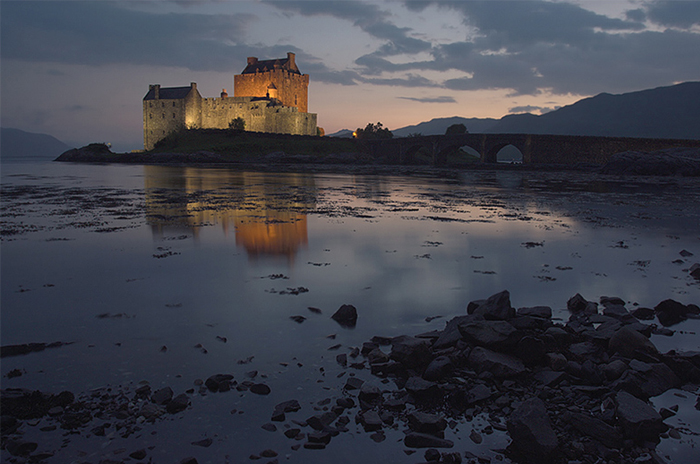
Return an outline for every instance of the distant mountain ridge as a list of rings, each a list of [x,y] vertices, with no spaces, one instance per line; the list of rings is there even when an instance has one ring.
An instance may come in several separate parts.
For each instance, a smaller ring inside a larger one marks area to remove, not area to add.
[[[47,134],[26,132],[18,129],[8,128],[3,128],[0,128],[0,157],[4,160],[50,160],[54,159],[67,150],[73,148],[52,136]]]
[[[700,82],[687,82],[675,85],[615,95],[606,93],[587,98],[542,115],[534,115],[529,113],[506,115],[500,119],[451,117],[434,119],[421,123],[392,130],[395,137],[405,137],[411,134],[434,135],[444,134],[449,125],[463,123],[471,133],[518,133],[566,135],[611,136],[649,138],[700,139]]]

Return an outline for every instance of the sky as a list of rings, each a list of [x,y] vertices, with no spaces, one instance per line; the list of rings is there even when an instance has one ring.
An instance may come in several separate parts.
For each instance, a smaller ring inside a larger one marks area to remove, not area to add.
[[[249,55],[264,59],[283,58],[292,51],[301,72],[310,76],[309,111],[318,114],[318,124],[329,134],[342,129],[355,129],[377,121],[392,130],[440,117],[497,117],[522,112],[541,114],[603,92],[615,94],[700,80],[700,0],[624,0],[356,1],[98,0],[42,1],[0,0],[0,125],[32,132],[48,133],[75,147],[94,142],[109,142],[120,152],[143,147],[142,102],[150,84],[185,86],[194,81],[203,97],[217,97],[224,88],[233,95],[233,76],[244,70]]]

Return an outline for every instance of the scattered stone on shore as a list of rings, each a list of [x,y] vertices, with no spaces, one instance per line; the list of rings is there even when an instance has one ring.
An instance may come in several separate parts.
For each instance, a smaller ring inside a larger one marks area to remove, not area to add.
[[[374,340],[364,343],[361,352],[376,377],[393,380],[397,388],[381,390],[371,383],[351,376],[345,383],[344,394],[356,395],[360,402],[355,421],[369,433],[377,434],[392,424],[403,422],[408,428],[403,444],[409,448],[437,448],[454,446],[443,434],[447,420],[463,418],[470,422],[477,413],[486,415],[490,423],[483,433],[506,430],[512,441],[505,454],[515,462],[594,462],[601,456],[623,456],[631,462],[643,455],[656,456],[654,447],[668,427],[663,422],[664,418],[648,403],[648,399],[689,382],[700,383],[700,355],[678,352],[660,353],[649,338],[654,327],[640,322],[639,318],[695,314],[695,306],[666,301],[653,310],[629,312],[623,299],[603,296],[599,303],[591,302],[578,293],[567,302],[571,318],[564,324],[554,322],[550,307],[511,308],[508,291],[504,291],[485,300],[475,300],[468,305],[467,314],[447,321],[443,330],[415,336],[403,335],[389,339],[391,347],[388,358],[377,353],[380,345]],[[332,414],[322,424],[321,416],[311,419],[313,429],[343,431],[336,426],[345,415]],[[473,443],[483,442],[483,435],[473,428],[469,436]],[[404,412],[407,404],[412,405],[409,413]],[[429,453],[434,458],[441,454]]]
[[[334,320],[340,325],[345,328],[353,328],[356,326],[357,318],[358,318],[357,311],[355,307],[351,305],[344,304],[330,317]]]
[[[48,348],[55,348],[72,344],[75,342],[62,342],[59,341],[51,343],[31,343],[15,345],[8,345],[0,347],[0,358],[29,354],[30,353],[43,351]]]
[[[363,379],[350,373],[339,396],[315,402],[313,413],[304,420],[289,419],[286,415],[303,409],[294,398],[275,405],[270,421],[285,423],[279,427],[268,421],[262,428],[298,442],[292,449],[320,450],[332,446],[332,438],[349,430],[351,419],[377,443],[388,439],[392,430],[403,430],[406,451],[424,448],[429,462],[461,462],[461,453],[438,452],[456,444],[444,434],[464,421],[473,423],[464,434],[474,444],[484,443],[484,436],[497,432],[509,434],[511,443],[506,450],[494,450],[498,456],[516,462],[564,463],[573,461],[595,462],[601,458],[618,462],[658,462],[654,448],[662,437],[683,436],[663,422],[678,413],[678,405],[657,412],[647,400],[675,387],[691,392],[700,381],[700,356],[692,352],[660,353],[649,338],[653,328],[643,323],[626,309],[623,299],[602,296],[598,305],[577,294],[568,301],[570,316],[566,324],[554,321],[549,307],[512,308],[507,291],[470,303],[466,314],[446,321],[444,329],[413,336],[375,337],[349,352],[351,358],[364,357],[360,365],[382,382]],[[68,391],[56,395],[19,389],[2,389],[2,440],[11,456],[35,458],[33,443],[22,438],[22,424],[41,425],[42,430],[80,431],[100,437],[117,432],[123,439],[140,430],[139,426],[194,407],[188,394],[176,394],[167,386],[151,392],[151,386],[143,382],[136,387],[100,388],[76,397]],[[235,390],[262,395],[271,394],[270,386],[247,379],[238,384],[231,374],[214,374],[205,381],[197,380],[200,395]],[[695,315],[697,307],[667,300],[657,305],[652,314],[672,320]],[[191,444],[209,447],[214,441],[208,438]],[[140,449],[132,459],[145,459],[146,451]],[[477,463],[478,458],[466,453],[469,463]],[[347,366],[347,354],[343,353],[341,365]],[[484,427],[475,418],[488,420]]]

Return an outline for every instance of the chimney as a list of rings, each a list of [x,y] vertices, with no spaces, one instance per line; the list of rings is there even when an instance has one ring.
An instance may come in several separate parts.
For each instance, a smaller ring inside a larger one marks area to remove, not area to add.
[[[290,69],[294,69],[296,68],[295,59],[295,54],[291,52],[288,52],[287,54],[288,62],[288,66]]]
[[[191,88],[192,90],[196,90],[197,88],[197,84],[195,82],[191,82]]]
[[[228,92],[227,94],[226,89],[222,89],[221,96],[221,98],[227,98],[228,96]]]
[[[151,90],[154,90],[154,99],[156,99],[156,100],[160,98],[159,94],[160,88],[160,84],[154,84],[156,85],[151,85],[149,86]]]
[[[257,63],[258,62],[258,58],[256,57],[248,57],[247,60],[247,64],[249,65],[253,65]]]

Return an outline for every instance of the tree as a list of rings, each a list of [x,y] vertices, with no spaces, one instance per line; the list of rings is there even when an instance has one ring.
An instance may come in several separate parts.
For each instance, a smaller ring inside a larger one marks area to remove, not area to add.
[[[245,129],[245,125],[246,125],[245,121],[242,117],[238,117],[234,119],[229,123],[229,129],[235,131],[244,131]]]
[[[393,137],[391,131],[386,128],[384,128],[381,122],[376,123],[378,124],[368,123],[364,129],[359,128],[355,131],[354,136],[358,139],[388,139]]]
[[[468,133],[467,129],[465,125],[461,123],[457,123],[459,124],[454,124],[450,126],[446,129],[445,135],[460,135]]]

